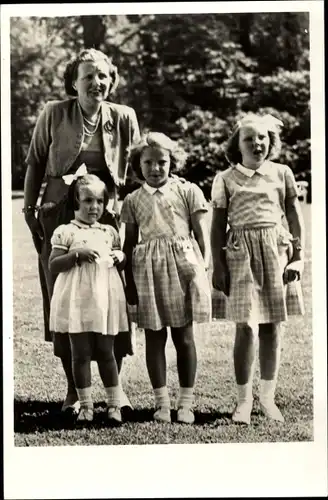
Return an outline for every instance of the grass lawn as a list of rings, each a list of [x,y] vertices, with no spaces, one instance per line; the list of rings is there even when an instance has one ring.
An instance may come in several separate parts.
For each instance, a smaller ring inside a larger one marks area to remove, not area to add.
[[[176,424],[173,415],[173,424],[160,424],[152,422],[153,400],[152,391],[146,370],[143,331],[137,331],[137,351],[135,355],[126,359],[123,368],[123,384],[135,409],[120,428],[107,428],[104,418],[104,394],[95,362],[92,367],[93,379],[93,396],[95,403],[95,421],[89,429],[75,429],[70,422],[63,422],[58,414],[66,391],[65,380],[59,360],[52,355],[52,344],[43,342],[43,325],[41,295],[37,275],[37,260],[30,236],[21,213],[23,199],[13,199],[13,211],[14,369],[14,426],[16,446],[80,445],[196,443],[271,442],[309,441],[313,439],[313,405],[312,322],[311,285],[311,205],[303,205],[307,232],[306,262],[303,283],[306,312],[305,317],[295,317],[289,320],[283,344],[282,361],[277,390],[276,400],[285,417],[285,424],[267,421],[258,410],[257,387],[251,426],[232,424],[231,415],[235,401],[235,386],[233,373],[232,354],[234,332],[233,323],[223,321],[197,326],[195,334],[198,352],[198,368],[195,392],[195,411],[196,421],[193,426]],[[176,400],[178,388],[175,353],[170,339],[167,346],[168,385],[173,405]],[[258,363],[255,378],[256,387],[259,380]]]

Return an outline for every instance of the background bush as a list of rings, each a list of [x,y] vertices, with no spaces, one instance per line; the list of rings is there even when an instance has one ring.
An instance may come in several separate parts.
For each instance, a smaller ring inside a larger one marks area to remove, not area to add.
[[[12,188],[22,188],[26,168],[24,160],[37,116],[47,100],[64,98],[63,72],[70,57],[84,47],[96,47],[110,55],[119,69],[121,81],[113,100],[135,107],[142,131],[152,129],[166,133],[180,142],[189,154],[187,164],[181,175],[198,183],[208,198],[212,181],[216,172],[228,167],[224,154],[225,143],[235,121],[248,111],[272,114],[283,121],[282,137],[283,147],[279,160],[291,166],[297,178],[310,180],[311,165],[310,142],[309,21],[307,13],[233,14],[83,16],[52,18],[11,18],[11,82]],[[123,194],[136,186],[129,180]]]

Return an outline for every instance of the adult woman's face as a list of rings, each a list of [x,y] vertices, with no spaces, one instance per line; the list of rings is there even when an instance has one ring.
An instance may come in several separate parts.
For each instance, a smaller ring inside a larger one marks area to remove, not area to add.
[[[81,62],[78,67],[77,78],[74,83],[74,88],[76,89],[81,106],[87,108],[92,107],[101,102],[107,97],[112,80],[109,74],[109,67],[105,60],[101,60],[97,61]]]

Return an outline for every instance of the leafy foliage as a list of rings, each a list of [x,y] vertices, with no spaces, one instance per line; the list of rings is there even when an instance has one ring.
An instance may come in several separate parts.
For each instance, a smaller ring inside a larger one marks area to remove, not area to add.
[[[285,125],[282,132],[283,149],[279,160],[288,163],[297,175],[310,179],[310,145],[309,22],[307,13],[246,13],[233,14],[84,16],[49,18],[12,18],[11,33],[12,149],[13,187],[21,187],[25,171],[24,160],[37,116],[47,99],[65,98],[62,77],[66,63],[72,55],[85,46],[95,46],[110,55],[119,68],[120,84],[114,99],[135,108],[142,129],[162,131],[179,141],[190,155],[182,175],[197,182],[208,196],[211,183],[216,171],[227,167],[224,152],[225,142],[235,121],[246,111],[269,112],[281,119]],[[135,186],[130,180],[125,190],[132,190]]]

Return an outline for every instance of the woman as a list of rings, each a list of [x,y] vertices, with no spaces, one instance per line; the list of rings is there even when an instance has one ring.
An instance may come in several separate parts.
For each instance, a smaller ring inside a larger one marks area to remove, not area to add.
[[[66,92],[71,98],[61,101],[53,101],[47,102],[38,119],[34,131],[26,160],[27,166],[24,189],[24,206],[25,220],[31,232],[34,244],[38,254],[39,275],[42,292],[46,341],[53,341],[55,356],[60,357],[66,375],[68,388],[62,411],[71,410],[75,413],[78,409],[78,401],[72,373],[71,356],[68,335],[53,335],[49,330],[49,321],[50,301],[56,276],[51,274],[48,267],[48,262],[51,249],[50,239],[55,228],[62,224],[67,224],[74,216],[67,205],[68,186],[62,177],[75,173],[81,165],[85,164],[89,173],[95,174],[104,181],[110,194],[111,210],[106,210],[100,221],[118,227],[117,208],[117,188],[126,182],[128,148],[140,135],[135,111],[129,107],[104,101],[108,95],[112,94],[116,88],[119,80],[117,69],[105,54],[95,49],[88,49],[83,51],[66,67],[64,78]],[[116,337],[115,354],[120,371],[123,356],[132,353],[131,336],[129,332],[122,332]],[[47,185],[38,211],[36,205],[44,177]],[[122,405],[129,404],[122,390]]]

